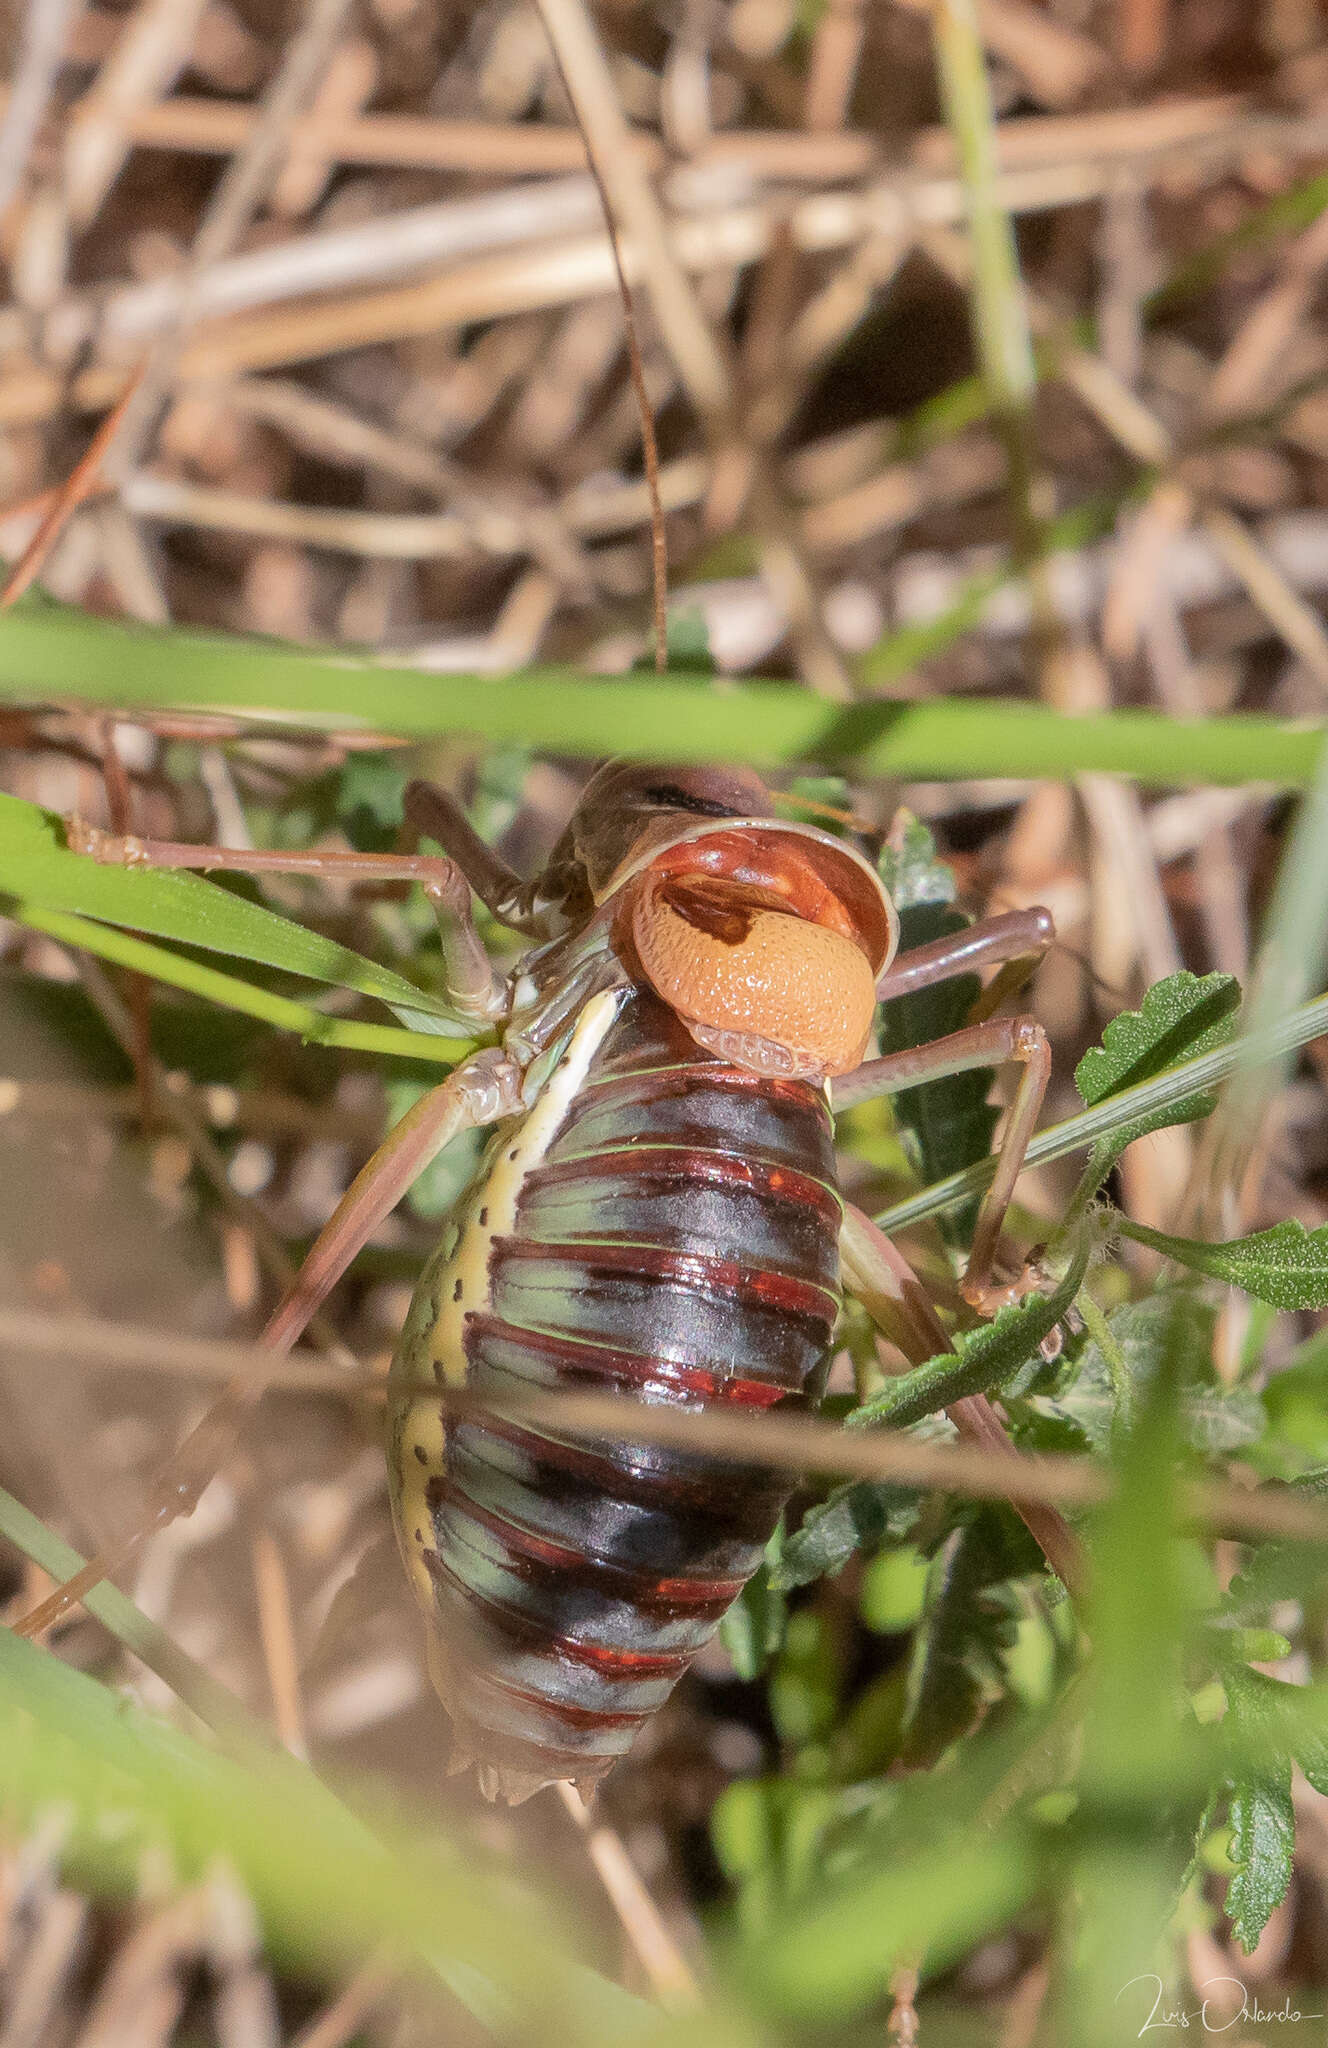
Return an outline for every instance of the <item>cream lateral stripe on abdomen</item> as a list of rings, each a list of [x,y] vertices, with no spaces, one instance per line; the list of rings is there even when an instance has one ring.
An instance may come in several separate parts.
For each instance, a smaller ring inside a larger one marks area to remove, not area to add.
[[[445,1383],[458,1386],[465,1382],[464,1323],[470,1313],[488,1308],[490,1301],[489,1259],[495,1239],[513,1233],[521,1191],[527,1176],[541,1164],[586,1079],[592,1060],[616,1018],[620,1003],[619,992],[610,990],[591,998],[575,1027],[563,1057],[528,1112],[494,1162],[481,1189],[472,1198],[459,1242],[444,1275],[438,1319],[431,1343],[432,1358]]]
[[[591,999],[574,1029],[565,1054],[535,1102],[500,1150],[484,1181],[469,1194],[458,1240],[440,1278],[438,1318],[426,1341],[433,1372],[449,1385],[465,1384],[466,1370],[463,1340],[465,1316],[489,1305],[488,1261],[495,1236],[511,1232],[524,1179],[541,1162],[585,1080],[591,1061],[618,1014],[619,993],[609,990]],[[417,1393],[397,1408],[394,1425],[398,1525],[403,1555],[427,1612],[434,1598],[427,1558],[435,1537],[428,1500],[429,1483],[446,1470],[446,1417],[436,1397]],[[404,1360],[408,1372],[422,1373],[423,1361]],[[435,1670],[435,1684],[446,1704],[447,1694]]]

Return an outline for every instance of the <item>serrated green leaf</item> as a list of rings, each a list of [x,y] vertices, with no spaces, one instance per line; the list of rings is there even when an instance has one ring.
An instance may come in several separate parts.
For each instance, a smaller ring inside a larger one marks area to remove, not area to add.
[[[1185,1058],[1194,1057],[1228,1041],[1234,1031],[1241,990],[1235,978],[1217,972],[1201,978],[1182,970],[1149,989],[1139,1010],[1119,1014],[1105,1028],[1102,1044],[1086,1052],[1075,1071],[1076,1087],[1089,1109],[1124,1089],[1149,1079]],[[1170,1106],[1159,1114],[1166,1123],[1188,1122],[1207,1113],[1213,1098],[1207,1093]],[[1131,1139],[1161,1126],[1147,1117],[1130,1126]],[[1127,1142],[1125,1133],[1113,1134],[1119,1143]]]
[[[1290,1311],[1328,1307],[1328,1225],[1308,1232],[1299,1221],[1289,1219],[1263,1231],[1238,1239],[1214,1243],[1175,1237],[1122,1218],[1119,1228],[1126,1234],[1191,1269],[1240,1288],[1276,1309]]]
[[[1113,1096],[1160,1079],[1169,1068],[1220,1049],[1234,1036],[1241,990],[1233,977],[1216,973],[1199,979],[1183,970],[1150,988],[1139,1011],[1121,1013],[1106,1026],[1102,1044],[1085,1054],[1076,1071],[1076,1084],[1089,1111],[1109,1112]],[[1120,1121],[1095,1139],[1086,1165],[1057,1235],[1077,1226],[1124,1149],[1153,1131],[1206,1117],[1216,1104],[1216,1093],[1207,1089],[1163,1103],[1134,1117],[1122,1113]]]
[[[1230,1581],[1224,1613],[1233,1621],[1250,1624],[1263,1624],[1274,1604],[1287,1599],[1299,1599],[1322,1584],[1324,1567],[1323,1547],[1301,1543],[1265,1542],[1253,1551],[1243,1569]],[[1304,1474],[1292,1481],[1286,1491],[1293,1497],[1310,1502],[1328,1501],[1328,1467]]]
[[[1231,1837],[1229,1852],[1235,1871],[1228,1883],[1225,1905],[1235,1938],[1247,1954],[1254,1949],[1271,1916],[1287,1892],[1292,1876],[1295,1836],[1290,1759],[1273,1754],[1264,1766],[1247,1768],[1233,1783],[1230,1809]],[[1247,1727],[1265,1718],[1257,1687],[1245,1683],[1259,1676],[1249,1671],[1227,1676],[1228,1707]]]
[[[720,1639],[740,1680],[749,1681],[761,1676],[781,1648],[788,1619],[787,1602],[781,1588],[774,1583],[773,1574],[778,1569],[783,1543],[782,1527],[772,1536],[764,1561],[725,1614],[720,1626]]]
[[[1112,1365],[1093,1338],[1084,1343],[1074,1379],[1051,1395],[1025,1396],[1022,1406],[1033,1417],[1070,1426],[1079,1435],[1080,1447],[1102,1456],[1110,1455],[1120,1427],[1127,1423],[1168,1348],[1184,1361],[1190,1381],[1178,1399],[1180,1435],[1196,1450],[1209,1454],[1233,1449],[1256,1440],[1264,1428],[1261,1402],[1248,1388],[1225,1389],[1205,1383],[1210,1371],[1214,1317],[1212,1308],[1191,1293],[1173,1292],[1122,1305],[1106,1319],[1127,1385],[1118,1387]]]
[[[440,999],[363,956],[192,873],[131,869],[101,864],[66,848],[62,820],[34,805],[0,793],[0,895],[38,909],[79,914],[110,925],[253,962],[377,998],[405,1019],[430,1030],[429,1017],[447,1018],[447,1007]]]
[[[836,1486],[825,1500],[809,1508],[798,1530],[786,1538],[778,1564],[771,1571],[771,1585],[778,1590],[790,1590],[839,1571],[858,1550],[872,1550],[905,1536],[916,1523],[922,1496],[914,1490],[867,1481],[855,1481]]]
[[[1229,1854],[1237,1869],[1228,1882],[1225,1905],[1235,1939],[1247,1954],[1253,1951],[1272,1914],[1285,1896],[1291,1880],[1294,1849],[1294,1814],[1291,1791],[1291,1772],[1288,1764],[1264,1775],[1248,1777],[1233,1790],[1230,1811],[1232,1833]]]
[[[931,1762],[974,1725],[984,1708],[1003,1691],[1002,1655],[1013,1644],[1017,1611],[1006,1582],[1034,1561],[1009,1543],[1003,1517],[990,1509],[950,1535],[933,1557],[928,1575],[923,1618],[916,1635],[909,1667],[906,1712],[899,1753],[913,1766]]]
[[[903,1375],[846,1417],[846,1427],[886,1426],[903,1427],[941,1409],[968,1394],[991,1391],[1007,1382],[1034,1354],[1071,1307],[1083,1281],[1090,1253],[1090,1239],[1084,1232],[1065,1275],[1050,1294],[1032,1294],[1019,1303],[1003,1308],[993,1321],[963,1336],[954,1352],[944,1354]]]
[[[890,838],[879,859],[879,872],[901,918],[904,912],[922,905],[947,906],[953,903],[956,893],[954,872],[936,853],[934,837],[926,824],[908,810],[902,808],[896,815]]]
[[[1322,1792],[1328,1784],[1328,1733],[1323,1720],[1323,1700],[1317,1689],[1297,1685],[1242,1665],[1223,1673],[1229,1716],[1244,1754],[1241,1762],[1258,1769],[1273,1761],[1298,1762],[1310,1784]]]

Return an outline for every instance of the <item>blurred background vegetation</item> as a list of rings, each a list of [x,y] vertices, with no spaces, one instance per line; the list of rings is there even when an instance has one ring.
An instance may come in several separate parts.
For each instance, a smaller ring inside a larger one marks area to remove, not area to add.
[[[556,0],[306,0],[7,0],[0,128],[0,554],[18,558],[55,513],[34,589],[0,624],[0,1516],[4,1618],[134,1520],[153,1474],[385,1128],[462,1048],[427,1030],[440,967],[427,908],[406,894],[299,882],[179,886],[75,864],[49,815],[240,847],[391,846],[408,775],[433,775],[523,871],[540,863],[600,753],[743,759],[884,837],[901,801],[918,821],[887,857],[917,935],[972,912],[1047,903],[1061,932],[1033,995],[1056,1052],[1052,1121],[1222,1044],[1243,983],[1264,1026],[1324,988],[1328,802],[1320,758],[1328,684],[1328,24],[1317,0]],[[494,1811],[446,1776],[447,1737],[388,1530],[373,1384],[473,1149],[449,1152],[368,1248],[205,1503],[40,1652],[0,1633],[0,2040],[6,2044],[588,2041],[1114,2045],[1179,2012],[1246,2042],[1328,2040],[1328,1617],[1320,1546],[1248,1540],[1238,1496],[1262,1480],[1312,1505],[1328,1458],[1328,1344],[1319,1328],[1328,1180],[1322,1017],[1289,1031],[1310,1043],[1126,1146],[1141,1109],[1107,1111],[1090,1184],[1053,1142],[1021,1183],[1015,1235],[1050,1245],[1062,1324],[1019,1317],[899,1392],[902,1359],[851,1311],[831,1399],[947,1443],[951,1397],[998,1386],[1020,1445],[1116,1466],[1114,1502],[1064,1510],[1089,1552],[1088,1594],[1066,1591],[1007,1505],[878,1481],[810,1478],[762,1577],[580,1828],[553,1796]],[[925,1191],[984,1152],[992,1127],[979,1086],[845,1118],[845,1188],[887,1218],[948,1318],[964,1214]],[[568,85],[592,134],[633,282],[670,550],[670,676],[650,678],[650,504],[612,260]],[[900,1045],[954,1023],[929,1003],[885,1020]],[[1102,1184],[1115,1209],[1089,1240],[1067,1226]],[[1203,1268],[1203,1243],[1283,1230]],[[1190,1239],[1187,1266],[1117,1230]],[[1078,1076],[1075,1065],[1119,1012],[1140,1012]],[[78,505],[59,496],[107,420]]]

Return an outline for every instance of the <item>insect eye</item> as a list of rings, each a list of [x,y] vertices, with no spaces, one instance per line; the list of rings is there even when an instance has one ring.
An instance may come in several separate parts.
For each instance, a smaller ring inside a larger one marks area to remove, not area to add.
[[[647,787],[643,792],[644,799],[662,810],[675,810],[697,815],[718,818],[731,817],[737,815],[729,805],[721,801],[709,799],[672,784],[657,784]]]

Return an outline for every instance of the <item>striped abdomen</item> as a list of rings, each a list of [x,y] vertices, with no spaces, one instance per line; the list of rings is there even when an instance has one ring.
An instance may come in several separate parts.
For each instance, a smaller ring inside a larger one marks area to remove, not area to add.
[[[660,1003],[637,994],[616,1017],[610,999],[589,1007],[560,1068],[527,1118],[496,1141],[459,1225],[422,1281],[397,1361],[416,1383],[432,1372],[479,1389],[581,1388],[688,1407],[723,1401],[757,1409],[803,1396],[826,1359],[838,1304],[838,1202],[828,1109],[810,1084],[759,1077],[702,1054]],[[393,1457],[401,1542],[441,1639],[440,1690],[486,1787],[515,1797],[557,1777],[591,1782],[631,1745],[756,1567],[789,1490],[785,1477],[656,1447],[563,1437],[522,1421],[468,1420],[444,1427],[439,1405],[424,1396],[398,1409]]]

